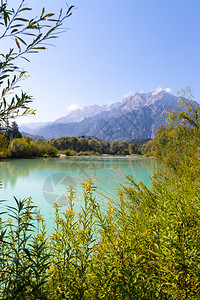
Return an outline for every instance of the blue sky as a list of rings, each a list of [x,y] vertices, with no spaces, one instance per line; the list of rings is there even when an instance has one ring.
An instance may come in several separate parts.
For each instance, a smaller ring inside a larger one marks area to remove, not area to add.
[[[194,0],[126,0],[122,1],[116,0],[71,0],[67,2],[76,6],[71,17],[66,21],[65,26],[69,29],[60,36],[48,50],[36,55],[31,55],[31,63],[24,63],[24,67],[32,77],[22,83],[23,88],[31,93],[35,99],[31,107],[37,108],[37,113],[34,117],[21,120],[18,122],[51,121],[67,114],[71,105],[82,106],[97,104],[104,104],[123,100],[124,95],[140,91],[149,92],[159,87],[171,89],[174,95],[182,88],[191,87],[198,102],[200,98],[200,87],[199,83],[200,75],[200,0]],[[39,11],[40,6],[45,6],[48,10],[56,12],[61,7],[65,7],[65,0],[48,0],[44,1],[38,0],[27,1],[28,4],[34,3],[34,10]],[[13,1],[14,5],[18,1]]]

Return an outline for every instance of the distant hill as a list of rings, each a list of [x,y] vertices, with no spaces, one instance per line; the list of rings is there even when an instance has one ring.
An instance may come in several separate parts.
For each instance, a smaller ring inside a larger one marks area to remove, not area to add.
[[[40,139],[45,140],[46,140],[43,136],[35,135],[22,131],[21,133],[23,137],[27,136],[31,138],[36,142]]]
[[[46,126],[50,123],[48,122],[31,122],[24,124],[20,124],[19,127],[20,131],[28,132],[29,133],[33,133],[35,129],[38,129],[44,127],[42,126]]]
[[[115,140],[121,141],[122,140],[130,141],[136,139],[149,139],[153,138],[158,127],[162,124],[166,124],[166,114],[169,108],[175,108],[181,99],[163,90],[162,92],[138,93],[125,97],[122,102],[118,102],[108,105],[101,106],[97,105],[89,106],[73,111],[68,115],[58,119],[56,121],[41,125],[35,128],[30,129],[31,134],[42,136],[47,139],[50,138],[57,138],[61,136],[80,136],[91,137],[103,140],[107,140],[111,142]]]

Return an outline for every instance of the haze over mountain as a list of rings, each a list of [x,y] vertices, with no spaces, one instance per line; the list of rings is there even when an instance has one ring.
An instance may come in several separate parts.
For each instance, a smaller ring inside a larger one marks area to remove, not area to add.
[[[36,134],[48,138],[57,138],[61,136],[82,136],[91,137],[103,140],[107,140],[111,142],[115,140],[127,140],[143,138],[153,138],[158,127],[162,124],[166,124],[166,114],[169,108],[175,108],[181,99],[163,90],[159,92],[138,93],[124,97],[123,101],[101,106],[97,105],[88,106],[72,111],[68,115],[51,122],[46,123],[35,126],[31,125],[31,129],[26,123],[26,127],[21,125],[20,129],[32,134]]]

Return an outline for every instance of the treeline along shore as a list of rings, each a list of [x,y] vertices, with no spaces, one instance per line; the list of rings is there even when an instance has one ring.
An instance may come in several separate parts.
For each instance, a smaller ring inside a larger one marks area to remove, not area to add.
[[[31,138],[27,136],[22,137],[22,135],[19,131],[17,123],[13,122],[11,126],[4,132],[0,132],[0,159],[9,158],[20,158],[43,157],[54,157],[60,154],[63,154],[67,156],[84,155],[100,155],[104,154],[117,155],[135,155],[133,154],[141,155],[143,152],[143,148],[145,148],[141,145],[150,139],[144,139],[134,140],[134,143],[130,143],[123,141],[115,141],[111,144],[107,141],[102,141],[89,138],[85,138],[84,136],[78,138],[73,136],[69,137],[60,137],[56,139],[52,139],[45,141],[40,139],[36,142]]]

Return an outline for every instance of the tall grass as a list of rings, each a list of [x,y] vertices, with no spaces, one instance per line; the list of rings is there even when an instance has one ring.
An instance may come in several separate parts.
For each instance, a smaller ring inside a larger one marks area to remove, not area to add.
[[[165,173],[154,175],[150,189],[141,182],[137,185],[131,176],[127,177],[127,183],[118,193],[118,204],[110,202],[106,211],[101,209],[93,195],[94,187],[91,180],[86,181],[84,185],[84,203],[77,215],[74,210],[74,194],[72,186],[69,190],[69,204],[67,210],[63,213],[57,205],[55,208],[54,230],[51,236],[47,236],[44,220],[37,220],[40,224],[38,233],[34,207],[31,203],[31,199],[21,200],[15,199],[17,207],[8,207],[9,220],[5,222],[1,221],[0,250],[0,269],[0,299],[181,299],[200,299],[200,204],[200,196],[197,186],[190,177],[166,171]]]

